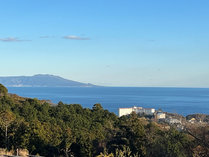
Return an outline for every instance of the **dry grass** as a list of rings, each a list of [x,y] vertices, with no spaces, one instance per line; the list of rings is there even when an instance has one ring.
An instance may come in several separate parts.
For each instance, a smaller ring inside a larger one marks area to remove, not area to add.
[[[11,155],[16,155],[16,151],[13,150],[9,151],[8,151],[5,149],[0,148],[0,155],[8,155],[13,156]],[[19,149],[18,151],[18,155],[22,157],[27,157],[29,154],[28,150],[24,149]]]

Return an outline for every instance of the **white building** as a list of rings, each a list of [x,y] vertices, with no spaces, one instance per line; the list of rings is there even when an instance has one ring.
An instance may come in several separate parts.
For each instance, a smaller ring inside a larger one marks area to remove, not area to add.
[[[146,115],[153,115],[155,113],[155,109],[153,108],[144,108],[142,109],[142,113],[144,113]],[[140,113],[140,112],[139,111],[139,113]]]
[[[162,112],[158,112],[156,115],[156,118],[159,119],[165,119],[166,118],[166,114]]]
[[[168,118],[164,120],[166,121],[165,122],[169,123],[170,124],[181,124],[181,121],[177,119],[173,118]]]
[[[155,109],[153,108],[149,108],[135,107],[135,106],[131,108],[119,108],[119,117],[122,117],[120,116],[131,114],[132,112],[136,112],[134,113],[138,114],[153,115],[155,113]]]

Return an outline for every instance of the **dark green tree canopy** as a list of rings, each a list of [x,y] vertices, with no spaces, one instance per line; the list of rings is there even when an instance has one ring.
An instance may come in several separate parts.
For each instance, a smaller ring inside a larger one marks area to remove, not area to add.
[[[0,85],[0,96],[4,96],[7,95],[8,91],[6,87],[4,87],[1,83]]]
[[[94,104],[92,108],[94,112],[95,111],[103,110],[103,108],[101,104],[97,103],[98,104]]]

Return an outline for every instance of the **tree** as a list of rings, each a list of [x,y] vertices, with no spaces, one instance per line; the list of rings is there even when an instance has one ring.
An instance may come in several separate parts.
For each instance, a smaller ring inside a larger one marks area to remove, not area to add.
[[[122,150],[124,146],[130,148],[131,154],[131,155],[138,154],[142,156],[142,157],[146,155],[146,142],[147,144],[146,138],[146,134],[144,126],[144,122],[140,119],[138,117],[136,113],[132,113],[128,119],[121,117],[119,121],[118,127],[119,127],[117,132],[115,136],[108,144],[108,148],[110,149],[110,152],[116,152],[116,150]]]
[[[104,109],[103,108],[101,104],[97,103],[98,104],[94,104],[92,108],[94,112],[95,111],[99,111]]]
[[[152,148],[154,153],[151,155],[154,157],[162,156],[167,157],[180,157],[193,156],[190,154],[188,154],[187,146],[189,146],[190,142],[186,135],[173,128],[169,129],[171,130],[165,131],[161,131],[157,134],[159,135],[153,148]]]
[[[66,157],[70,157],[69,156],[68,154],[70,153],[70,148],[73,142],[75,142],[75,138],[73,136],[70,128],[65,128],[67,129],[64,129],[62,137],[62,141],[60,145],[62,151],[64,151]]]
[[[0,122],[1,128],[2,126],[5,130],[5,141],[6,147],[8,150],[8,128],[15,119],[15,115],[10,111],[2,111],[0,114]]]
[[[11,137],[10,138],[10,142],[12,145],[14,149],[18,149],[18,148],[22,149],[26,149],[29,143],[30,134],[29,129],[29,124],[21,119],[22,120],[17,120],[11,125],[11,129],[13,133]]]
[[[6,87],[4,87],[1,83],[0,85],[0,96],[4,96],[7,95],[8,91]]]
[[[204,126],[200,126],[196,125],[198,126],[193,125],[191,126],[187,125],[186,129],[185,127],[185,132],[194,138],[194,144],[195,142],[194,148],[193,150],[195,155],[198,156],[207,156],[209,153],[209,125]]]

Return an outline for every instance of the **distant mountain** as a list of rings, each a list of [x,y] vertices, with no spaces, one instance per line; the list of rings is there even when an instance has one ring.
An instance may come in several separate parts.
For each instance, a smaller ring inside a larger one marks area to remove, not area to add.
[[[0,77],[0,84],[2,84],[7,87],[91,87],[95,86],[95,85],[87,83],[83,83],[66,79],[65,79],[61,77],[52,75],[44,74],[37,74],[39,75],[29,76],[23,76],[5,77]]]

